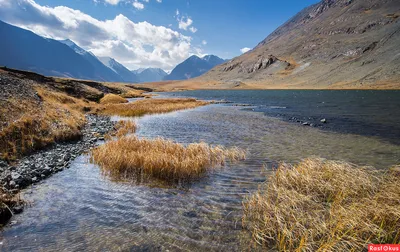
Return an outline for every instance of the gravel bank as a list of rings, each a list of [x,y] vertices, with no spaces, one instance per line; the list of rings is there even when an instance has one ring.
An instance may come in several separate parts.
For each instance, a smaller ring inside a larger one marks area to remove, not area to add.
[[[0,160],[0,182],[4,191],[13,194],[17,194],[20,190],[25,188],[32,184],[36,183],[56,173],[68,168],[73,160],[80,155],[96,145],[99,140],[104,140],[104,135],[109,131],[113,130],[115,123],[111,121],[108,116],[86,115],[87,122],[86,127],[82,130],[83,135],[81,139],[75,142],[59,143],[55,144],[48,148],[37,152],[21,159],[15,165],[10,165]],[[18,213],[22,212],[23,206],[17,206],[11,209],[14,213]]]

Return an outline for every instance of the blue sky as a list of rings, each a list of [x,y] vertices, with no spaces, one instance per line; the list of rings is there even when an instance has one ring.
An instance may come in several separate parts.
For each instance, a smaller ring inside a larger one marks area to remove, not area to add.
[[[142,67],[159,67],[168,70],[191,54],[213,54],[226,59],[240,55],[243,48],[252,48],[280,25],[302,9],[319,1],[316,0],[289,0],[285,1],[259,0],[0,0],[0,19],[7,22],[33,31],[43,36],[59,39],[69,38],[85,49],[92,51],[96,55],[113,57],[131,69]]]

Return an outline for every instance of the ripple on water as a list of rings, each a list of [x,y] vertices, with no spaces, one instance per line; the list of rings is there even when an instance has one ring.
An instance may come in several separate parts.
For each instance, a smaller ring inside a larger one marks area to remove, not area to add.
[[[62,250],[66,251],[99,250],[115,251],[122,250],[139,250],[158,251],[162,250],[199,251],[244,250],[248,248],[250,237],[241,227],[241,213],[242,200],[257,188],[271,172],[271,168],[280,160],[291,162],[313,155],[336,159],[342,159],[360,164],[368,164],[383,168],[399,161],[400,147],[374,138],[323,132],[313,128],[289,124],[254,112],[245,111],[238,107],[230,107],[222,105],[213,105],[188,111],[184,111],[161,115],[145,116],[136,120],[139,126],[137,134],[141,137],[153,138],[161,136],[183,143],[189,143],[203,140],[212,144],[222,144],[226,146],[238,146],[248,150],[249,154],[247,161],[227,165],[226,169],[217,169],[208,176],[185,189],[152,187],[145,185],[136,185],[128,181],[113,181],[106,177],[102,176],[97,166],[89,164],[87,156],[82,156],[74,161],[71,168],[48,179],[34,188],[32,193],[25,192],[23,197],[32,203],[23,214],[15,217],[17,224],[6,228],[2,233],[1,251],[35,251]]]

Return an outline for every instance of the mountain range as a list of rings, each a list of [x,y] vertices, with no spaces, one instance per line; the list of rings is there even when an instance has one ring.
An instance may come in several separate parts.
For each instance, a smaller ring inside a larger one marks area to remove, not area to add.
[[[165,71],[159,68],[145,68],[147,69],[142,68],[140,69],[134,70],[133,73],[137,75],[141,83],[142,82],[155,82],[160,81],[164,79],[164,77],[168,75]]]
[[[113,71],[122,78],[123,82],[133,83],[140,82],[138,76],[128,69],[123,65],[115,60],[115,59],[108,57],[98,57],[99,60],[106,66]]]
[[[207,55],[201,58],[195,55],[193,55],[178,65],[172,70],[170,74],[165,77],[164,80],[183,80],[192,78],[197,77],[205,73],[214,67],[225,62],[226,61],[214,55]]]
[[[3,39],[0,40],[0,65],[23,70],[27,70],[50,76],[65,77],[110,82],[124,82],[128,83],[149,82],[155,82],[160,81],[167,77],[170,79],[182,79],[187,78],[184,76],[196,77],[212,68],[214,66],[223,62],[223,60],[211,54],[200,59],[196,56],[192,56],[174,69],[170,75],[160,68],[148,68],[131,71],[123,65],[112,58],[108,57],[97,57],[92,53],[83,49],[69,39],[59,41],[42,37],[32,32],[0,21],[0,34]],[[197,63],[190,64],[195,58],[199,59]]]

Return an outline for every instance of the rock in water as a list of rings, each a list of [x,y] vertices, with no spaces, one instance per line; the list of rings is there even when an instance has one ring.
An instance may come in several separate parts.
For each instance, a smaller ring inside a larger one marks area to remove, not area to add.
[[[13,214],[9,208],[3,203],[2,203],[0,207],[0,225],[4,225],[8,223]]]

